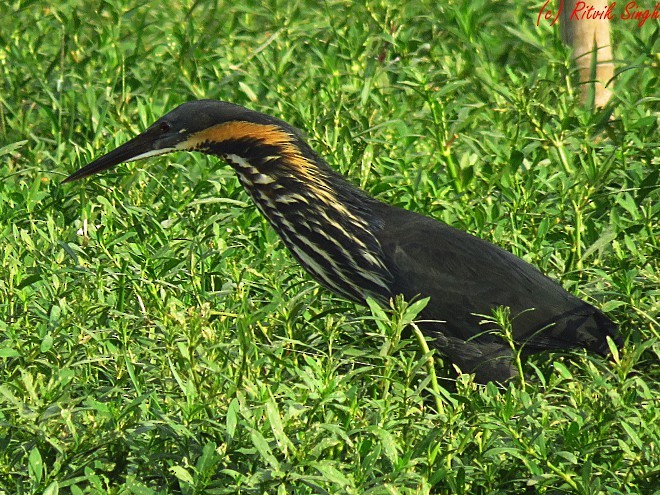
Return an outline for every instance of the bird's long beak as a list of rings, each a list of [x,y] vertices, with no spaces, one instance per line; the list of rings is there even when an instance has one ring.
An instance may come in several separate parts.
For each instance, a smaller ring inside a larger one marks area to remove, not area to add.
[[[160,147],[163,141],[154,136],[152,128],[148,130],[101,157],[97,159],[75,172],[65,179],[62,183],[66,183],[81,179],[100,172],[122,163],[138,160],[167,153],[176,150],[173,146]]]

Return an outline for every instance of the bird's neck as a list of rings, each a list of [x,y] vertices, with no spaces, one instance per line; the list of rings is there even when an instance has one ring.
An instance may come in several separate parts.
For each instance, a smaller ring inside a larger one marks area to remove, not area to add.
[[[303,141],[295,135],[273,126],[269,139],[248,138],[224,141],[221,146],[213,145],[204,151],[224,158],[235,170],[241,182],[260,210],[273,226],[294,256],[315,279],[335,292],[357,302],[363,302],[367,296],[386,302],[391,296],[388,289],[392,276],[386,268],[377,234],[382,227],[382,219],[375,213],[372,206],[376,201],[335,172]]]

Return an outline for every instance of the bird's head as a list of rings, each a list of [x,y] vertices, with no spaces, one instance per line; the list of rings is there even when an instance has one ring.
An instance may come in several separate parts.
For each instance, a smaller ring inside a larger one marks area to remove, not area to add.
[[[95,160],[66,178],[63,183],[74,181],[97,173],[122,163],[133,161],[177,151],[204,151],[212,145],[220,145],[225,142],[248,138],[260,140],[284,142],[297,136],[297,132],[287,124],[274,118],[231,103],[213,100],[197,100],[183,104],[162,117],[142,133],[110,152]]]

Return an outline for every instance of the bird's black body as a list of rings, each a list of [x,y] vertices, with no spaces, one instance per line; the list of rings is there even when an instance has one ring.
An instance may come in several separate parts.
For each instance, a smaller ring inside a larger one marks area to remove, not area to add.
[[[594,307],[572,295],[523,260],[492,244],[425,216],[385,204],[370,197],[330,168],[305,142],[296,129],[275,118],[225,102],[202,100],[182,105],[160,119],[145,132],[70,176],[65,182],[81,178],[123,162],[178,150],[199,151],[224,158],[236,171],[240,181],[294,256],[317,281],[339,294],[361,304],[370,296],[384,303],[401,293],[408,299],[427,297],[431,299],[420,315],[420,327],[436,347],[464,371],[476,373],[477,380],[503,382],[515,374],[510,346],[481,321],[498,306],[510,307],[514,339],[526,354],[542,351],[581,347],[605,355],[608,351],[606,336],[621,344],[616,325]]]

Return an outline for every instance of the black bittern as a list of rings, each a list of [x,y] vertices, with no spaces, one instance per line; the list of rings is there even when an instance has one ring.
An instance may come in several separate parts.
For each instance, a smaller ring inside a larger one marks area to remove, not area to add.
[[[69,176],[64,182],[80,179],[122,163],[178,151],[197,151],[222,158],[233,167],[245,189],[295,258],[314,279],[334,292],[354,302],[363,303],[369,296],[384,305],[401,293],[407,300],[429,296],[429,302],[421,314],[419,326],[435,347],[464,372],[474,372],[479,382],[504,382],[516,374],[511,346],[483,319],[497,307],[510,307],[513,338],[524,355],[546,350],[582,348],[604,355],[608,354],[608,335],[618,346],[622,343],[616,325],[598,309],[574,296],[525,261],[486,241],[425,216],[385,204],[369,196],[332,169],[304,140],[298,130],[278,119],[231,103],[211,100],[201,100],[183,104],[158,120],[141,134]]]

